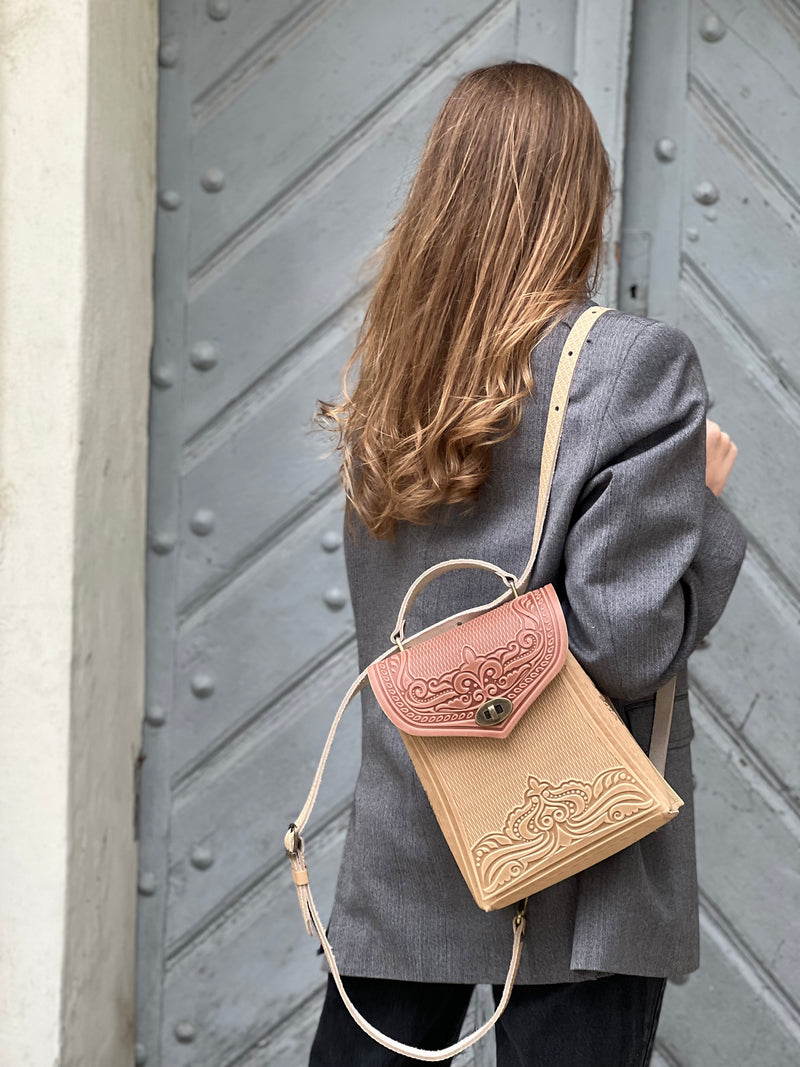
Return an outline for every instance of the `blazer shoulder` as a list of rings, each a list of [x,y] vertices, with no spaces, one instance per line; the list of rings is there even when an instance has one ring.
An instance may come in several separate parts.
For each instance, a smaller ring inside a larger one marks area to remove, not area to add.
[[[675,378],[683,380],[685,385],[705,393],[705,382],[696,349],[690,337],[681,329],[662,321],[613,310],[604,315],[595,325],[589,337],[602,359],[603,372],[614,380],[634,378],[655,388],[673,383]]]
[[[692,341],[684,331],[661,321],[620,313],[608,313],[597,324],[597,330],[608,319],[606,336],[598,335],[598,352],[603,354],[608,376],[606,399],[600,435],[624,443],[647,439],[667,427],[683,423],[695,427],[703,425],[708,407],[708,392],[700,361]]]
[[[643,350],[662,349],[666,347],[681,348],[694,347],[688,335],[679,328],[662,321],[621,311],[616,309],[612,309],[599,319],[592,330],[588,338],[616,349],[623,357],[635,343]]]

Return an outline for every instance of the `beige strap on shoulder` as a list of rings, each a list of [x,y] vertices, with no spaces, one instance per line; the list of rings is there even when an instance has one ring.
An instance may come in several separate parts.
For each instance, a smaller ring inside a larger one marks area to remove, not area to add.
[[[469,559],[451,559],[430,567],[419,576],[407,593],[401,606],[392,639],[395,643],[372,662],[377,662],[396,652],[396,644],[409,647],[481,614],[524,591],[530,578],[541,541],[573,375],[582,346],[593,324],[609,308],[594,306],[583,312],[570,330],[561,354],[551,396],[542,454],[536,515],[531,553],[520,579],[485,561]],[[354,681],[336,712],[308,796],[301,812],[286,834],[284,844],[290,860],[293,879],[307,932],[318,937],[335,983],[349,1013],[362,1030],[384,1047],[406,1057],[431,1062],[452,1058],[469,1048],[491,1030],[507,1006],[520,964],[525,931],[527,899],[519,903],[513,921],[513,941],[511,958],[502,996],[493,1015],[479,1028],[455,1044],[440,1050],[424,1050],[398,1042],[377,1030],[359,1012],[346,993],[331,946],[313,899],[304,854],[302,835],[316,801],[325,767],[338,726],[346,708],[366,684],[368,675],[366,667]],[[479,568],[492,570],[509,585],[509,589],[491,602],[455,614],[405,638],[405,621],[414,599],[429,582],[443,573],[460,568]],[[672,716],[675,682],[674,678],[657,693],[649,756],[657,770],[663,775]]]
[[[514,584],[517,596],[524,591],[530,579],[541,542],[573,376],[581,350],[591,328],[599,317],[610,309],[605,307],[593,306],[584,311],[571,328],[562,350],[552,387],[541,457],[537,505],[531,551],[524,570]],[[391,638],[395,642],[404,640],[405,621],[413,601],[430,581],[451,570],[479,565],[481,561],[462,559],[451,559],[434,565],[422,572],[407,593],[399,610],[397,624]],[[491,601],[449,617],[419,632],[427,638],[477,616],[509,599],[515,593],[510,590]]]

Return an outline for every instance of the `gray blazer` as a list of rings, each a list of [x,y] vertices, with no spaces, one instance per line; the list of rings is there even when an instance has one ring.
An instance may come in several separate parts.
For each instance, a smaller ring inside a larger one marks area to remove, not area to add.
[[[535,895],[529,902],[528,934],[518,981],[529,984],[579,980],[613,972],[658,976],[686,975],[700,965],[690,740],[693,733],[684,669],[688,656],[721,615],[744,557],[745,538],[739,523],[704,485],[707,393],[696,351],[685,333],[659,322],[611,311],[594,324],[575,372],[543,540],[529,588],[553,582],[565,611],[571,649],[602,691],[611,697],[643,749],[649,745],[654,689],[678,673],[677,697],[664,776],[686,802],[675,820],[597,865]],[[399,735],[366,687],[362,694],[362,764],[328,933],[343,974],[435,982],[500,983],[506,975],[512,935],[509,909],[485,914],[473,901],[446,844]],[[592,300],[578,303],[532,354],[534,387],[515,435],[493,448],[493,471],[475,506],[440,506],[431,525],[402,523],[393,542],[375,541],[362,528],[344,540],[361,669],[388,647],[398,607],[410,583],[426,567],[450,557],[480,557],[520,574],[531,546],[546,408],[560,352],[570,326]],[[424,589],[409,618],[408,634],[466,607],[492,599],[501,591],[490,574],[454,571]]]

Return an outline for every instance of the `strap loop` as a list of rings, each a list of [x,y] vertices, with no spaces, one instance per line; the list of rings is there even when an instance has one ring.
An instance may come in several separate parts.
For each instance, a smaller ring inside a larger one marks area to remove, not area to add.
[[[290,823],[289,827],[285,836],[284,841],[285,849],[290,856],[295,856],[302,843],[299,832],[295,823]]]

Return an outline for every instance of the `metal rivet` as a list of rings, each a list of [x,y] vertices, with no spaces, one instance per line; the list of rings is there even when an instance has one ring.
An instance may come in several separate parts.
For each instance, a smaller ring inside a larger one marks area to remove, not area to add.
[[[201,371],[207,371],[213,368],[218,362],[218,349],[212,342],[204,341],[200,341],[193,345],[190,351],[190,362],[197,369]]]
[[[340,534],[337,532],[332,530],[330,531],[326,531],[321,540],[321,547],[327,552],[333,552],[337,550],[341,547],[342,541]]]
[[[213,855],[210,849],[204,846],[197,845],[192,848],[190,856],[190,861],[193,866],[200,870],[204,870],[210,867],[213,863]]]
[[[214,193],[218,192],[224,187],[225,181],[225,176],[222,170],[216,166],[208,169],[201,179],[201,185],[207,192]]]
[[[179,55],[179,48],[177,40],[171,39],[161,43],[158,53],[158,63],[163,68],[171,68],[176,65]]]
[[[701,204],[708,205],[715,203],[719,198],[719,191],[712,182],[703,180],[694,186],[693,193],[694,199]]]
[[[214,529],[215,521],[215,517],[214,512],[206,508],[198,508],[193,515],[189,525],[192,532],[198,536],[206,536]]]
[[[689,227],[686,231],[686,237],[690,242],[694,242],[698,240],[699,235],[699,231],[694,227]]]
[[[192,1023],[185,1021],[181,1021],[175,1025],[174,1030],[175,1036],[179,1042],[186,1043],[191,1043],[196,1038],[196,1030]]]
[[[151,367],[151,380],[153,385],[160,389],[166,389],[171,387],[174,382],[174,371],[170,366],[161,365]]]
[[[160,206],[169,211],[175,211],[181,206],[181,195],[175,190],[166,189],[159,192],[158,199]]]
[[[215,689],[215,681],[208,673],[198,673],[191,678],[190,687],[194,695],[201,699],[205,699],[212,695]]]
[[[147,1051],[144,1045],[138,1042],[135,1047],[135,1067],[145,1067],[148,1058]]]
[[[145,714],[145,720],[151,727],[160,728],[166,721],[166,710],[161,706],[156,704],[148,707]]]
[[[230,5],[229,0],[208,0],[207,5],[207,12],[210,18],[217,20],[222,20],[228,17],[230,10]]]
[[[139,877],[137,886],[139,894],[143,896],[151,896],[155,894],[157,886],[155,875],[151,872],[142,872]]]
[[[331,587],[324,595],[323,599],[328,608],[332,610],[339,610],[344,607],[347,602],[347,597],[343,591],[338,587]]]
[[[663,137],[658,139],[655,145],[655,154],[658,160],[662,162],[671,162],[676,158],[677,150],[676,142],[672,139],[667,137]]]
[[[172,533],[162,532],[161,533],[153,534],[150,539],[150,546],[152,551],[159,555],[167,555],[172,551],[175,545],[175,537]]]
[[[726,27],[718,16],[714,14],[708,14],[702,20],[699,32],[702,38],[710,43],[716,43],[725,35]]]
[[[718,217],[718,213],[716,208],[711,207],[704,212],[704,217],[709,221],[714,222]]]

